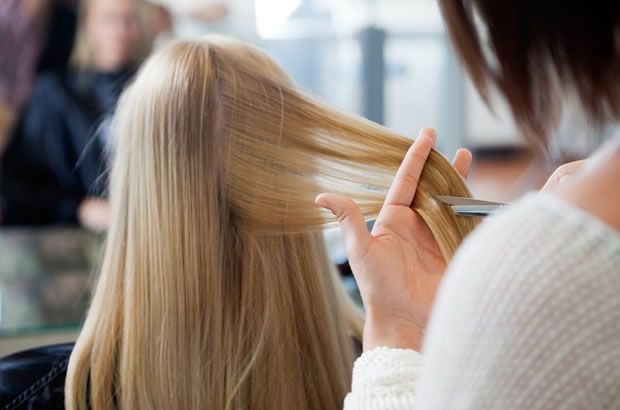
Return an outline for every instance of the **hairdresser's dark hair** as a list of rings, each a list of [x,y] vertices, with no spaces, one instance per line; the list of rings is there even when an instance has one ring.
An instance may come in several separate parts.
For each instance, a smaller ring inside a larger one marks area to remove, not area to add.
[[[589,120],[595,125],[620,118],[620,1],[611,0],[439,0],[452,42],[478,90],[488,103],[488,85],[494,85],[506,98],[519,125],[528,137],[542,141],[557,124],[563,96],[569,93],[576,95]]]

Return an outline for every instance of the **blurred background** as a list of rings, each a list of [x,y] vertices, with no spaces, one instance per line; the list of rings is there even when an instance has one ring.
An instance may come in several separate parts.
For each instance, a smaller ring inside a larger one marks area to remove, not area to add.
[[[357,113],[412,137],[425,125],[438,129],[440,150],[449,158],[462,146],[474,151],[475,161],[470,181],[474,195],[488,200],[513,201],[528,190],[537,189],[558,163],[587,155],[592,144],[574,145],[572,135],[587,133],[593,142],[602,136],[576,127],[577,119],[567,113],[558,138],[545,157],[533,155],[516,129],[502,100],[492,94],[494,113],[487,109],[462,71],[448,43],[439,11],[433,0],[9,0],[0,1],[0,356],[36,345],[74,340],[88,303],[89,290],[100,255],[108,219],[106,195],[107,153],[110,143],[106,130],[120,92],[150,52],[177,38],[195,38],[211,32],[232,35],[258,44],[277,60],[302,88],[349,112]],[[337,230],[325,233],[335,263],[339,265],[346,285],[355,293]]]

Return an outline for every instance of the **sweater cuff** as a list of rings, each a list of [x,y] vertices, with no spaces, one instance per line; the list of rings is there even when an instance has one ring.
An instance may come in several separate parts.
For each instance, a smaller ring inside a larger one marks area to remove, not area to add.
[[[388,410],[412,409],[415,392],[415,386],[421,366],[422,355],[413,350],[378,347],[364,354],[356,360],[353,370],[352,390],[345,399],[345,410]]]

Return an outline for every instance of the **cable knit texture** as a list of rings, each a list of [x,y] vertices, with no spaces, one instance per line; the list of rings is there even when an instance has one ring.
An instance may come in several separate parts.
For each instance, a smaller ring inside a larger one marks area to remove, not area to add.
[[[490,218],[466,240],[450,266],[440,290],[424,344],[424,365],[417,384],[415,379],[421,365],[419,356],[394,353],[394,349],[376,349],[363,355],[354,368],[352,391],[344,402],[347,410],[364,409],[620,409],[620,234],[594,217],[551,196],[533,194],[500,215]]]
[[[379,347],[365,353],[354,363],[352,390],[356,394],[349,394],[345,400],[345,409],[379,410],[386,409],[402,410],[409,409],[414,398],[415,388],[421,358],[420,354],[412,350],[400,349],[392,349],[384,347]]]

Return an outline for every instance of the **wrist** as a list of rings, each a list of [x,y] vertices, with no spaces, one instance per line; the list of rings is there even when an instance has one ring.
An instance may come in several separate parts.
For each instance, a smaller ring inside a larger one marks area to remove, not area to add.
[[[412,320],[397,317],[389,315],[378,315],[367,312],[364,328],[363,343],[364,351],[369,351],[377,347],[384,347],[406,349],[420,351],[424,335],[424,329],[417,324]]]

